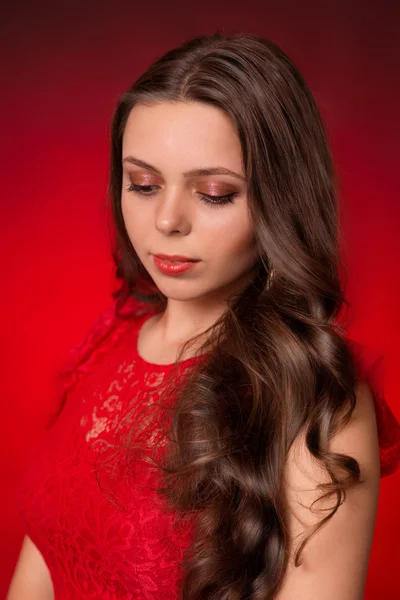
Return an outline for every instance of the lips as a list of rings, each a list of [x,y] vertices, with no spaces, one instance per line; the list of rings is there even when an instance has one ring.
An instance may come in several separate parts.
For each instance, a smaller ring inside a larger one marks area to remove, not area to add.
[[[185,272],[195,268],[195,265],[201,261],[188,259],[171,260],[155,255],[153,256],[154,263],[158,270],[164,274],[169,275],[177,275]]]
[[[196,261],[198,260],[187,257],[180,255],[171,255],[161,254],[156,254],[155,256],[163,260],[167,260],[171,262],[198,262]]]

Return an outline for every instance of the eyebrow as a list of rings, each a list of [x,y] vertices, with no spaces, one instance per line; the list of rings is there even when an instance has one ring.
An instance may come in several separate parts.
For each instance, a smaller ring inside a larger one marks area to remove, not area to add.
[[[236,178],[241,180],[245,180],[245,177],[224,167],[218,166],[217,167],[203,168],[191,170],[187,172],[183,173],[184,178],[188,178],[205,176],[212,175],[230,175]],[[162,173],[155,167],[143,161],[132,156],[128,156],[122,159],[122,163],[127,163],[135,165],[146,169],[162,177]]]

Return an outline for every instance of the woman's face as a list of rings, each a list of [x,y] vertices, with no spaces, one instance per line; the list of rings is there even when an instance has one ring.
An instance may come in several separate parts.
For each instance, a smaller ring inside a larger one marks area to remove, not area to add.
[[[256,245],[249,218],[240,142],[229,118],[220,109],[201,103],[165,102],[150,106],[136,105],[130,113],[123,138],[123,153],[122,212],[128,235],[139,258],[161,292],[170,299],[187,300],[203,297],[220,297],[238,288],[251,272],[256,260]],[[173,275],[161,272],[154,259],[156,254],[181,255],[198,261],[189,270]],[[217,169],[226,169],[225,173],[207,172]],[[219,201],[217,196],[229,196]]]

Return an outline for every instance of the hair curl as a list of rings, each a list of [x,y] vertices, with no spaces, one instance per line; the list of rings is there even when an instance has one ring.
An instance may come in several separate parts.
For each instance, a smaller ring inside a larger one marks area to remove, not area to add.
[[[272,600],[280,589],[288,563],[288,516],[283,483],[286,457],[295,440],[303,433],[309,453],[328,471],[332,483],[320,485],[325,496],[336,495],[336,504],[331,513],[313,528],[296,553],[296,567],[305,542],[331,517],[345,498],[345,490],[360,480],[359,464],[352,457],[328,451],[328,440],[348,421],[355,406],[355,366],[338,319],[341,308],[348,303],[341,288],[340,270],[346,274],[340,255],[342,239],[339,220],[337,181],[323,123],[310,89],[295,66],[277,45],[259,36],[248,34],[217,34],[191,39],[157,59],[120,98],[113,118],[109,191],[116,234],[114,256],[117,276],[123,283],[115,294],[120,308],[131,294],[164,308],[167,301],[142,266],[128,236],[121,211],[122,139],[128,116],[136,104],[197,101],[217,107],[230,117],[240,139],[247,184],[249,210],[260,254],[253,279],[244,289],[230,297],[225,314],[207,331],[207,339],[197,351],[211,358],[192,372],[177,397],[169,433],[170,442],[161,492],[179,511],[196,514],[196,538],[186,561],[182,597],[193,600],[207,598],[230,600]],[[182,349],[180,357],[186,350],[192,339]]]

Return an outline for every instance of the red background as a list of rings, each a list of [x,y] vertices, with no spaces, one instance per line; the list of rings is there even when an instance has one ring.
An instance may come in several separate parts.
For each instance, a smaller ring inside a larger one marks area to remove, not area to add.
[[[128,3],[70,2],[63,7],[52,2],[15,3],[3,13],[1,34],[5,79],[0,96],[2,126],[0,228],[2,283],[0,299],[2,417],[1,422],[1,480],[4,484],[0,517],[1,558],[0,596],[4,598],[24,533],[13,502],[13,492],[27,459],[43,433],[44,422],[52,397],[52,376],[70,346],[79,341],[100,310],[109,304],[112,285],[112,267],[105,206],[108,160],[108,134],[112,111],[119,94],[159,55],[188,38],[201,33],[213,33],[218,26],[227,32],[242,31],[262,34],[278,42],[300,68],[313,92],[326,122],[342,184],[344,228],[349,275],[348,296],[352,306],[350,335],[386,356],[386,398],[400,421],[397,345],[394,333],[398,324],[399,271],[397,261],[399,254],[399,213],[395,156],[398,152],[399,62],[398,26],[400,14],[394,2],[279,2],[216,4],[205,0],[200,3],[175,2],[168,6],[164,2]],[[394,600],[400,596],[397,572],[400,534],[399,501],[400,472],[382,480],[380,503],[367,585],[366,599]]]

